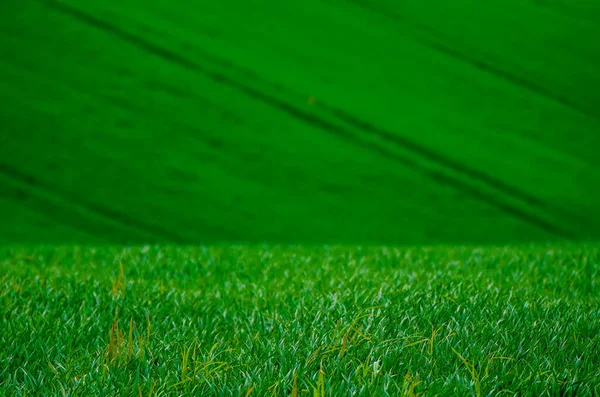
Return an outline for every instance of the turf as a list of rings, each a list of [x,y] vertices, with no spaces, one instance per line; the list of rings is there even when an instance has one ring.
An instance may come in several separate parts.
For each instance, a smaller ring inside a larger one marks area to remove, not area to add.
[[[0,250],[0,395],[138,396],[185,395],[287,395],[500,395],[507,394],[532,395],[591,396],[600,393],[600,305],[597,294],[600,281],[600,251],[597,245],[560,245],[556,246],[399,248],[385,247],[268,247],[6,248]]]
[[[7,242],[52,243],[288,243],[401,244],[546,242],[600,237],[600,165],[597,149],[600,145],[600,56],[596,37],[600,37],[600,8],[592,1],[543,0],[461,1],[310,0],[300,3],[271,0],[178,1],[150,0],[113,1],[99,0],[4,0],[0,18],[0,239]]]

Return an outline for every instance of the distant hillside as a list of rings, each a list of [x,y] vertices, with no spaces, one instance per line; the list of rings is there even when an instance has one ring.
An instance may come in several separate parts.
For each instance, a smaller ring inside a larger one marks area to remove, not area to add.
[[[0,242],[36,243],[79,242],[110,243],[160,242],[387,243],[493,243],[600,238],[600,33],[600,7],[593,2],[499,0],[444,2],[382,0],[264,1],[68,0],[6,0],[0,18]]]

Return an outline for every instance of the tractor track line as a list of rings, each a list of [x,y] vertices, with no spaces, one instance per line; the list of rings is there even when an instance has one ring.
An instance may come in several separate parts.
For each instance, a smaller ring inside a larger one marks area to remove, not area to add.
[[[470,56],[458,50],[434,41],[424,38],[415,37],[411,35],[409,37],[417,43],[443,54],[451,58],[470,65],[480,70],[533,93],[551,100],[590,118],[599,119],[598,114],[593,113],[589,110],[584,108],[578,103],[543,86],[524,78],[496,67],[482,60]],[[404,25],[416,30],[435,36],[439,35],[435,32],[428,28],[415,23],[410,22],[384,8],[358,0],[345,0],[346,2],[354,4],[372,13],[381,15],[399,25]]]
[[[109,242],[101,236],[109,236],[114,232],[114,228],[104,227],[96,223],[90,226],[90,222],[86,222],[86,219],[81,222],[66,222],[67,218],[72,220],[72,217],[66,216],[69,210],[56,204],[53,200],[39,197],[39,194],[33,193],[24,187],[14,185],[15,181],[7,175],[0,173],[0,178],[11,180],[10,186],[8,182],[0,183],[0,197],[5,200],[22,206],[25,199],[28,203],[28,208],[52,220],[54,223],[69,227],[85,236],[88,239],[95,240],[105,244]]]
[[[482,170],[470,167],[463,164],[441,154],[417,142],[361,119],[345,111],[323,104],[318,105],[333,116],[363,131],[368,135],[374,136],[388,143],[396,145],[405,149],[427,160],[440,166],[478,181],[515,199],[520,200],[530,205],[550,212],[554,211],[558,211],[569,217],[580,218],[580,216],[569,212],[563,209],[552,205],[528,193],[506,183],[502,180],[492,176]]]
[[[154,225],[149,224],[119,212],[88,202],[86,202],[71,194],[59,191],[51,186],[29,175],[25,174],[11,166],[0,162],[0,173],[34,189],[42,189],[64,199],[67,203],[72,202],[96,214],[111,220],[116,223],[137,229],[149,235],[157,236],[172,242],[184,242],[191,243],[191,241],[178,234],[163,229]]]

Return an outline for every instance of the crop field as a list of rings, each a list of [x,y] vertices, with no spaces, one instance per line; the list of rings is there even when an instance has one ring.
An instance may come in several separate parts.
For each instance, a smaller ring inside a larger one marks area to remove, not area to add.
[[[463,395],[599,396],[600,390],[600,1],[594,0],[198,0],[1,0],[0,13],[0,396],[376,396]]]
[[[600,286],[600,251],[597,246],[573,245],[499,248],[438,247],[434,248],[286,247],[241,247],[35,248],[5,248],[0,253],[0,344],[0,395],[137,396],[191,395],[206,396],[333,396],[467,395],[594,396],[600,393],[600,308],[597,292]]]
[[[541,242],[600,237],[600,45],[600,8],[595,1],[462,0],[457,3],[388,0],[220,1],[94,0],[6,0],[0,18],[0,218],[0,241],[63,243],[264,243],[420,244]]]

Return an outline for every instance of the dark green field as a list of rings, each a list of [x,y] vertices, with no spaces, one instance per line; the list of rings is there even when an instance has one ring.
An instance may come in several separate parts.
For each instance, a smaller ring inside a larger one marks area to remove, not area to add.
[[[5,0],[0,15],[0,241],[33,243],[260,242],[283,243],[386,243],[395,244],[484,243],[588,239],[600,238],[600,24],[600,3],[593,1],[462,0],[458,3],[379,0],[308,0],[301,3],[273,1],[147,1]]]

